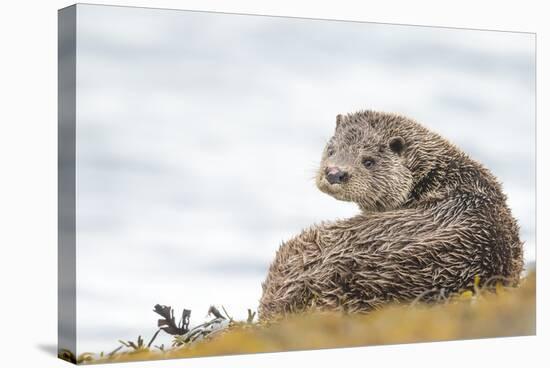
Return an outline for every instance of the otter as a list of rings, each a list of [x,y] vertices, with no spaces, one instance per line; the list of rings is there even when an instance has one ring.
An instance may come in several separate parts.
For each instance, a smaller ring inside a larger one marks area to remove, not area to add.
[[[507,285],[517,286],[523,266],[523,244],[519,237],[518,225],[509,208],[499,182],[488,170],[446,139],[410,118],[396,114],[367,110],[337,116],[334,135],[325,147],[315,184],[323,192],[339,200],[356,202],[361,212],[353,217],[314,225],[281,245],[262,285],[263,290],[258,309],[260,320],[267,320],[313,309],[354,313],[366,313],[389,303],[402,303],[417,300],[428,302],[472,287],[476,275],[483,283],[498,280]]]

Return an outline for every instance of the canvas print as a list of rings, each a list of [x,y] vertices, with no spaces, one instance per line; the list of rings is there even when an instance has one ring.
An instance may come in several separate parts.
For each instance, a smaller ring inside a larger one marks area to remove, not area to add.
[[[59,357],[79,365],[129,361],[527,335],[535,335],[535,218],[536,214],[535,161],[535,34],[514,32],[283,17],[80,4],[59,10]]]

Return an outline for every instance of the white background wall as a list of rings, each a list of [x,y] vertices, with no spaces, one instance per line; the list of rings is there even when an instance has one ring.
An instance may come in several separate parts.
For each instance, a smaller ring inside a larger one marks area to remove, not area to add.
[[[56,361],[51,352],[55,348],[56,334],[56,103],[56,9],[70,3],[58,1],[46,3],[36,2],[14,3],[2,11],[2,29],[0,41],[9,48],[3,54],[1,73],[3,99],[0,153],[3,175],[0,191],[3,257],[1,261],[3,295],[2,318],[3,333],[0,347],[9,353],[4,358],[26,359],[25,366],[60,366],[66,363]],[[179,8],[361,20],[516,30],[538,31],[540,41],[549,36],[543,12],[527,2],[508,7],[498,2],[480,4],[464,1],[454,7],[438,2],[402,2],[398,7],[394,4],[353,6],[342,2],[337,6],[327,7],[313,2],[296,4],[280,1],[269,4],[257,4],[253,2],[215,2],[157,1],[154,5]],[[535,338],[515,338],[338,350],[201,359],[182,361],[137,363],[133,366],[230,366],[277,366],[299,362],[330,366],[343,362],[363,361],[373,365],[402,364],[410,365],[410,361],[421,361],[423,366],[464,366],[465,359],[473,364],[516,366],[534,359],[548,335],[543,326],[548,322],[544,314],[538,313],[539,336]],[[539,195],[538,246],[539,311],[543,310],[546,303],[545,282],[548,278],[544,250],[547,234],[543,226],[545,213],[543,207],[546,196],[542,191]],[[543,144],[545,136],[543,103],[539,103],[538,156],[540,169],[545,154]],[[539,85],[538,102],[549,100],[544,94],[547,83],[547,72],[539,69],[539,76],[545,83]],[[538,52],[538,66],[548,63],[547,44],[541,42]],[[150,2],[119,1],[110,3],[151,6]],[[542,188],[547,181],[544,172],[539,171],[537,187]]]

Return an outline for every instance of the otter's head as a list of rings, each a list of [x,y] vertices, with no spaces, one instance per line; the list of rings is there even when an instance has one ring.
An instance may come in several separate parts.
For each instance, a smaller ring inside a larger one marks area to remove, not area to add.
[[[337,115],[335,134],[329,141],[324,150],[320,167],[316,179],[316,183],[319,189],[339,200],[356,202],[363,211],[383,211],[398,208],[406,201],[412,189],[413,183],[412,173],[407,167],[405,158],[407,143],[403,137],[399,135],[394,127],[396,117],[368,111],[347,116]]]

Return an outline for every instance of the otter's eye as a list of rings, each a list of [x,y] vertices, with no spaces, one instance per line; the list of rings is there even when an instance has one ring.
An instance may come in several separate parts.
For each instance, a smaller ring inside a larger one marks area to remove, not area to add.
[[[370,158],[366,158],[362,160],[363,165],[367,168],[370,168],[374,166],[375,162],[374,159]]]
[[[327,151],[327,156],[329,157],[333,156],[335,152],[333,148],[328,148]]]

